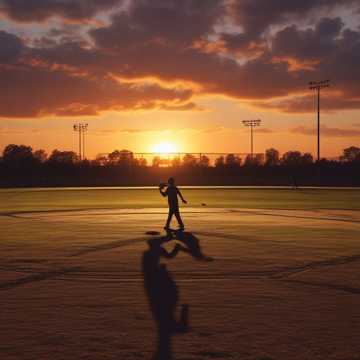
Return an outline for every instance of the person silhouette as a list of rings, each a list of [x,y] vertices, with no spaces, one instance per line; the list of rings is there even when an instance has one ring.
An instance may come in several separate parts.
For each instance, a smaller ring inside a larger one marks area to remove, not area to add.
[[[160,263],[160,257],[170,258],[174,258],[180,250],[184,250],[180,244],[175,245],[171,252],[167,252],[161,245],[168,240],[163,238],[155,238],[148,241],[149,248],[143,253],[142,264],[142,269],[144,282],[144,286],[149,302],[151,311],[157,324],[158,334],[157,350],[152,360],[168,360],[172,359],[171,341],[172,336],[177,333],[184,333],[188,331],[188,305],[182,305],[180,312],[180,320],[176,320],[175,313],[179,296],[176,283],[167,269],[165,264]]]
[[[169,208],[168,217],[164,229],[169,231],[171,220],[174,214],[179,224],[180,230],[184,230],[184,225],[180,214],[178,200],[178,195],[184,204],[187,204],[187,201],[183,197],[179,189],[175,185],[175,178],[170,177],[167,184],[159,184],[159,190],[162,196],[168,197],[168,204]],[[163,189],[167,186],[166,190]]]

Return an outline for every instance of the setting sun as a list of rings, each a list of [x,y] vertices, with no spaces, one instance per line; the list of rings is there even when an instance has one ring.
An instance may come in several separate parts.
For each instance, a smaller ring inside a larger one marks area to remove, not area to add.
[[[165,142],[167,143],[161,143],[157,144],[154,146],[152,151],[156,153],[165,154],[173,153],[178,151],[175,145],[171,143]]]

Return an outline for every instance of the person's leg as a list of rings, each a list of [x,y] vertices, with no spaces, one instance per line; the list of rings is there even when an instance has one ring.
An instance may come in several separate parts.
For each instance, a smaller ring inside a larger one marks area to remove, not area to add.
[[[180,209],[178,209],[174,211],[175,216],[181,229],[184,229],[184,225],[182,220],[181,217],[179,210]]]
[[[189,327],[188,323],[189,315],[189,305],[187,304],[183,304],[181,309],[180,318],[180,323],[183,330],[183,331],[187,331],[188,327]]]
[[[169,229],[170,227],[171,220],[174,213],[172,209],[170,207],[169,210],[168,217],[166,222],[165,229]]]

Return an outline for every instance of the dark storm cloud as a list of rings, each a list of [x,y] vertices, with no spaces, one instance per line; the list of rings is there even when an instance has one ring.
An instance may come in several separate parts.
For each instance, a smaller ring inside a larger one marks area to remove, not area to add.
[[[322,18],[316,26],[315,29],[299,30],[296,26],[290,26],[278,32],[272,42],[272,48],[273,54],[277,56],[292,57],[301,60],[318,60],[334,55],[334,50],[338,50],[339,40],[338,38],[344,25],[340,18]]]
[[[252,0],[236,1],[214,0],[137,0],[111,15],[109,24],[90,29],[87,38],[79,38],[79,31],[73,36],[70,28],[47,30],[44,36],[25,46],[20,38],[4,32],[0,33],[0,61],[11,63],[11,67],[0,67],[0,87],[5,99],[0,105],[0,116],[32,116],[44,114],[75,115],[96,114],[101,111],[116,109],[156,109],[182,111],[199,109],[192,99],[194,94],[220,94],[251,103],[257,106],[288,112],[305,112],[314,110],[314,99],[312,95],[304,96],[308,81],[330,78],[334,87],[327,90],[322,107],[329,110],[360,108],[360,31],[350,30],[343,19],[327,17],[327,9],[346,4],[351,5],[354,1],[316,0],[308,1]],[[4,3],[19,6],[29,17],[34,9],[52,9],[52,14],[74,19],[91,17],[99,10],[111,7],[117,1],[86,1],[87,6],[81,12],[83,2],[76,0],[73,10],[67,10],[68,2],[64,0],[52,1],[8,1]],[[290,19],[299,19],[314,11],[322,14],[313,26],[293,24]],[[230,15],[245,30],[241,33],[231,31],[231,26],[225,31],[224,22]],[[261,35],[272,25],[276,25],[284,21],[290,21],[265,40]],[[32,17],[41,21],[48,16],[39,10],[39,15]],[[7,93],[18,94],[11,97]]]
[[[352,6],[350,5],[358,3],[358,0],[294,0],[290,1],[278,0],[235,0],[232,2],[231,9],[233,14],[239,25],[241,25],[246,33],[257,34],[261,34],[271,25],[273,25],[294,20],[302,19],[307,15],[314,11],[319,11],[320,8],[323,12],[325,12],[337,6]]]
[[[179,103],[188,101],[192,94],[188,90],[170,89],[165,89],[155,85],[145,88],[139,89],[128,84],[120,84],[113,80],[104,78],[92,79],[69,75],[62,71],[27,68],[20,71],[8,69],[0,72],[3,86],[0,90],[0,96],[2,100],[0,104],[0,114],[4,117],[28,117],[52,115],[66,116],[95,115],[102,111],[113,110],[155,109],[160,107],[165,103]]]
[[[338,95],[330,97],[324,99],[324,106],[328,109],[335,109],[358,108],[360,99],[360,73],[358,64],[360,63],[360,31],[355,31],[348,29],[343,29],[343,25],[341,19],[337,18],[334,19],[322,18],[315,29],[300,30],[294,26],[288,27],[278,33],[273,41],[273,46],[272,50],[273,56],[289,59],[298,64],[309,62],[313,64],[313,74],[307,73],[313,77],[307,80],[332,79],[332,84]],[[301,111],[309,108],[310,100],[306,97],[293,100],[289,100],[287,108]]]
[[[184,0],[180,1],[176,0],[139,0],[131,3],[129,14],[133,25],[143,29],[156,38],[158,37],[167,41],[177,41],[187,43],[200,38],[212,31],[212,27],[223,14],[225,9],[223,0]]]
[[[99,47],[113,50],[127,64],[126,69],[119,66],[113,66],[111,71],[118,72],[127,77],[157,76],[168,81],[179,79],[199,84],[204,92],[225,94],[237,98],[255,99],[276,97],[302,92],[308,81],[323,75],[336,77],[336,81],[341,82],[341,90],[345,91],[350,82],[356,87],[354,79],[346,79],[346,74],[338,62],[349,61],[356,49],[348,50],[357,43],[357,33],[344,28],[343,21],[339,18],[321,18],[314,29],[300,30],[295,26],[290,26],[276,34],[271,48],[265,48],[262,42],[257,42],[251,38],[252,24],[261,32],[269,25],[291,16],[300,16],[320,8],[331,8],[337,5],[352,4],[352,1],[267,1],[235,1],[236,20],[242,19],[245,32],[241,34],[221,34],[221,39],[225,41],[230,51],[242,50],[246,54],[259,52],[259,56],[241,65],[232,59],[221,57],[215,52],[206,52],[202,49],[182,46],[174,42],[179,40],[171,26],[166,26],[162,29],[144,20],[139,14],[150,14],[158,2],[152,7],[153,2],[141,0],[141,7],[135,1],[131,10],[114,18],[112,25],[92,31],[92,35]],[[199,39],[201,33],[192,28],[194,22],[187,19],[192,13],[186,6],[181,13],[182,26],[187,25],[190,36],[184,36],[182,40]],[[217,19],[211,10],[200,27],[204,35],[210,33]],[[310,68],[300,65],[296,72],[291,71],[291,58],[295,61],[313,60],[317,66]],[[218,11],[225,9],[217,3],[218,18],[224,14]],[[188,7],[192,2],[186,2]]]
[[[91,72],[65,64],[64,59],[59,58],[57,63],[51,63],[37,57],[31,57],[31,53],[9,66],[0,66],[0,77],[1,81],[0,92],[0,115],[4,117],[26,117],[50,115],[94,115],[105,110],[149,109],[158,108],[165,103],[178,105],[188,102],[192,95],[191,90],[180,88],[164,88],[159,85],[153,84],[142,86],[129,82],[122,83],[110,77],[104,72]]]
[[[13,20],[21,22],[30,22],[34,21],[41,22],[53,16],[57,16],[76,21],[87,20],[92,18],[97,12],[110,9],[115,5],[123,1],[121,0],[2,0],[0,3],[0,12],[4,14]]]
[[[179,80],[198,85],[203,93],[222,94],[237,98],[268,98],[274,96],[284,96],[290,91],[300,89],[302,85],[295,75],[287,71],[288,65],[284,63],[273,63],[271,57],[265,56],[240,65],[234,59],[222,57],[215,53],[207,53],[192,47],[178,47],[173,44],[165,45],[161,43],[147,42],[129,44],[129,46],[111,46],[108,42],[110,37],[106,38],[107,49],[112,49],[111,57],[115,55],[123,62],[110,64],[108,69],[117,75],[130,78],[155,76],[167,81]],[[276,86],[273,85],[276,80]]]
[[[130,8],[114,16],[112,23],[109,27],[104,27],[90,32],[99,47],[111,48],[131,46],[140,46],[144,44],[155,43],[159,43],[164,45],[177,43],[178,46],[189,45],[194,41],[212,32],[212,28],[218,19],[224,14],[225,8],[222,0],[184,0],[180,1],[176,0],[138,0],[130,3]]]
[[[133,2],[128,12],[123,12],[113,17],[112,25],[95,29],[90,32],[98,48],[120,59],[121,63],[108,64],[108,70],[117,75],[131,78],[155,76],[167,81],[181,80],[199,85],[205,93],[220,93],[235,97],[253,98],[285,95],[289,90],[298,86],[293,84],[294,76],[286,71],[287,65],[272,63],[270,58],[264,57],[240,66],[234,59],[221,57],[215,52],[210,53],[193,45],[213,32],[214,26],[224,14],[224,2],[218,1],[205,1],[189,0],[181,2],[175,1],[148,1]],[[271,83],[275,76],[279,85],[275,89]]]
[[[222,38],[225,43],[225,47],[232,49],[245,49],[249,50],[253,49],[255,44],[255,50],[264,44],[264,40],[262,36],[271,26],[284,25],[298,21],[302,21],[310,15],[314,15],[315,19],[321,14],[327,14],[336,7],[352,6],[358,4],[358,0],[295,0],[291,1],[277,0],[232,0],[229,7],[230,12],[235,21],[243,30],[242,32],[233,34],[229,33],[222,34]]]
[[[24,49],[24,47],[23,43],[20,38],[12,34],[8,33],[4,31],[0,31],[0,63],[9,63],[17,61],[17,60],[22,53]]]

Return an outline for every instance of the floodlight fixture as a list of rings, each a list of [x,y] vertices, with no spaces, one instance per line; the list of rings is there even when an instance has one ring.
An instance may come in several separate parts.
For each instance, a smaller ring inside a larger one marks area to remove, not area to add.
[[[254,119],[250,120],[242,120],[243,125],[247,127],[250,127],[250,131],[251,145],[251,158],[253,158],[253,129],[254,127],[258,127],[261,125],[261,121],[263,120],[257,119]]]
[[[85,159],[85,133],[88,129],[88,123],[78,123],[73,125],[73,129],[74,131],[79,133],[79,157],[80,161],[84,159]]]
[[[327,88],[330,87],[330,80],[323,80],[319,81],[313,81],[309,82],[309,89],[311,90],[315,90],[317,93],[317,161],[320,161],[320,93],[321,89]]]

